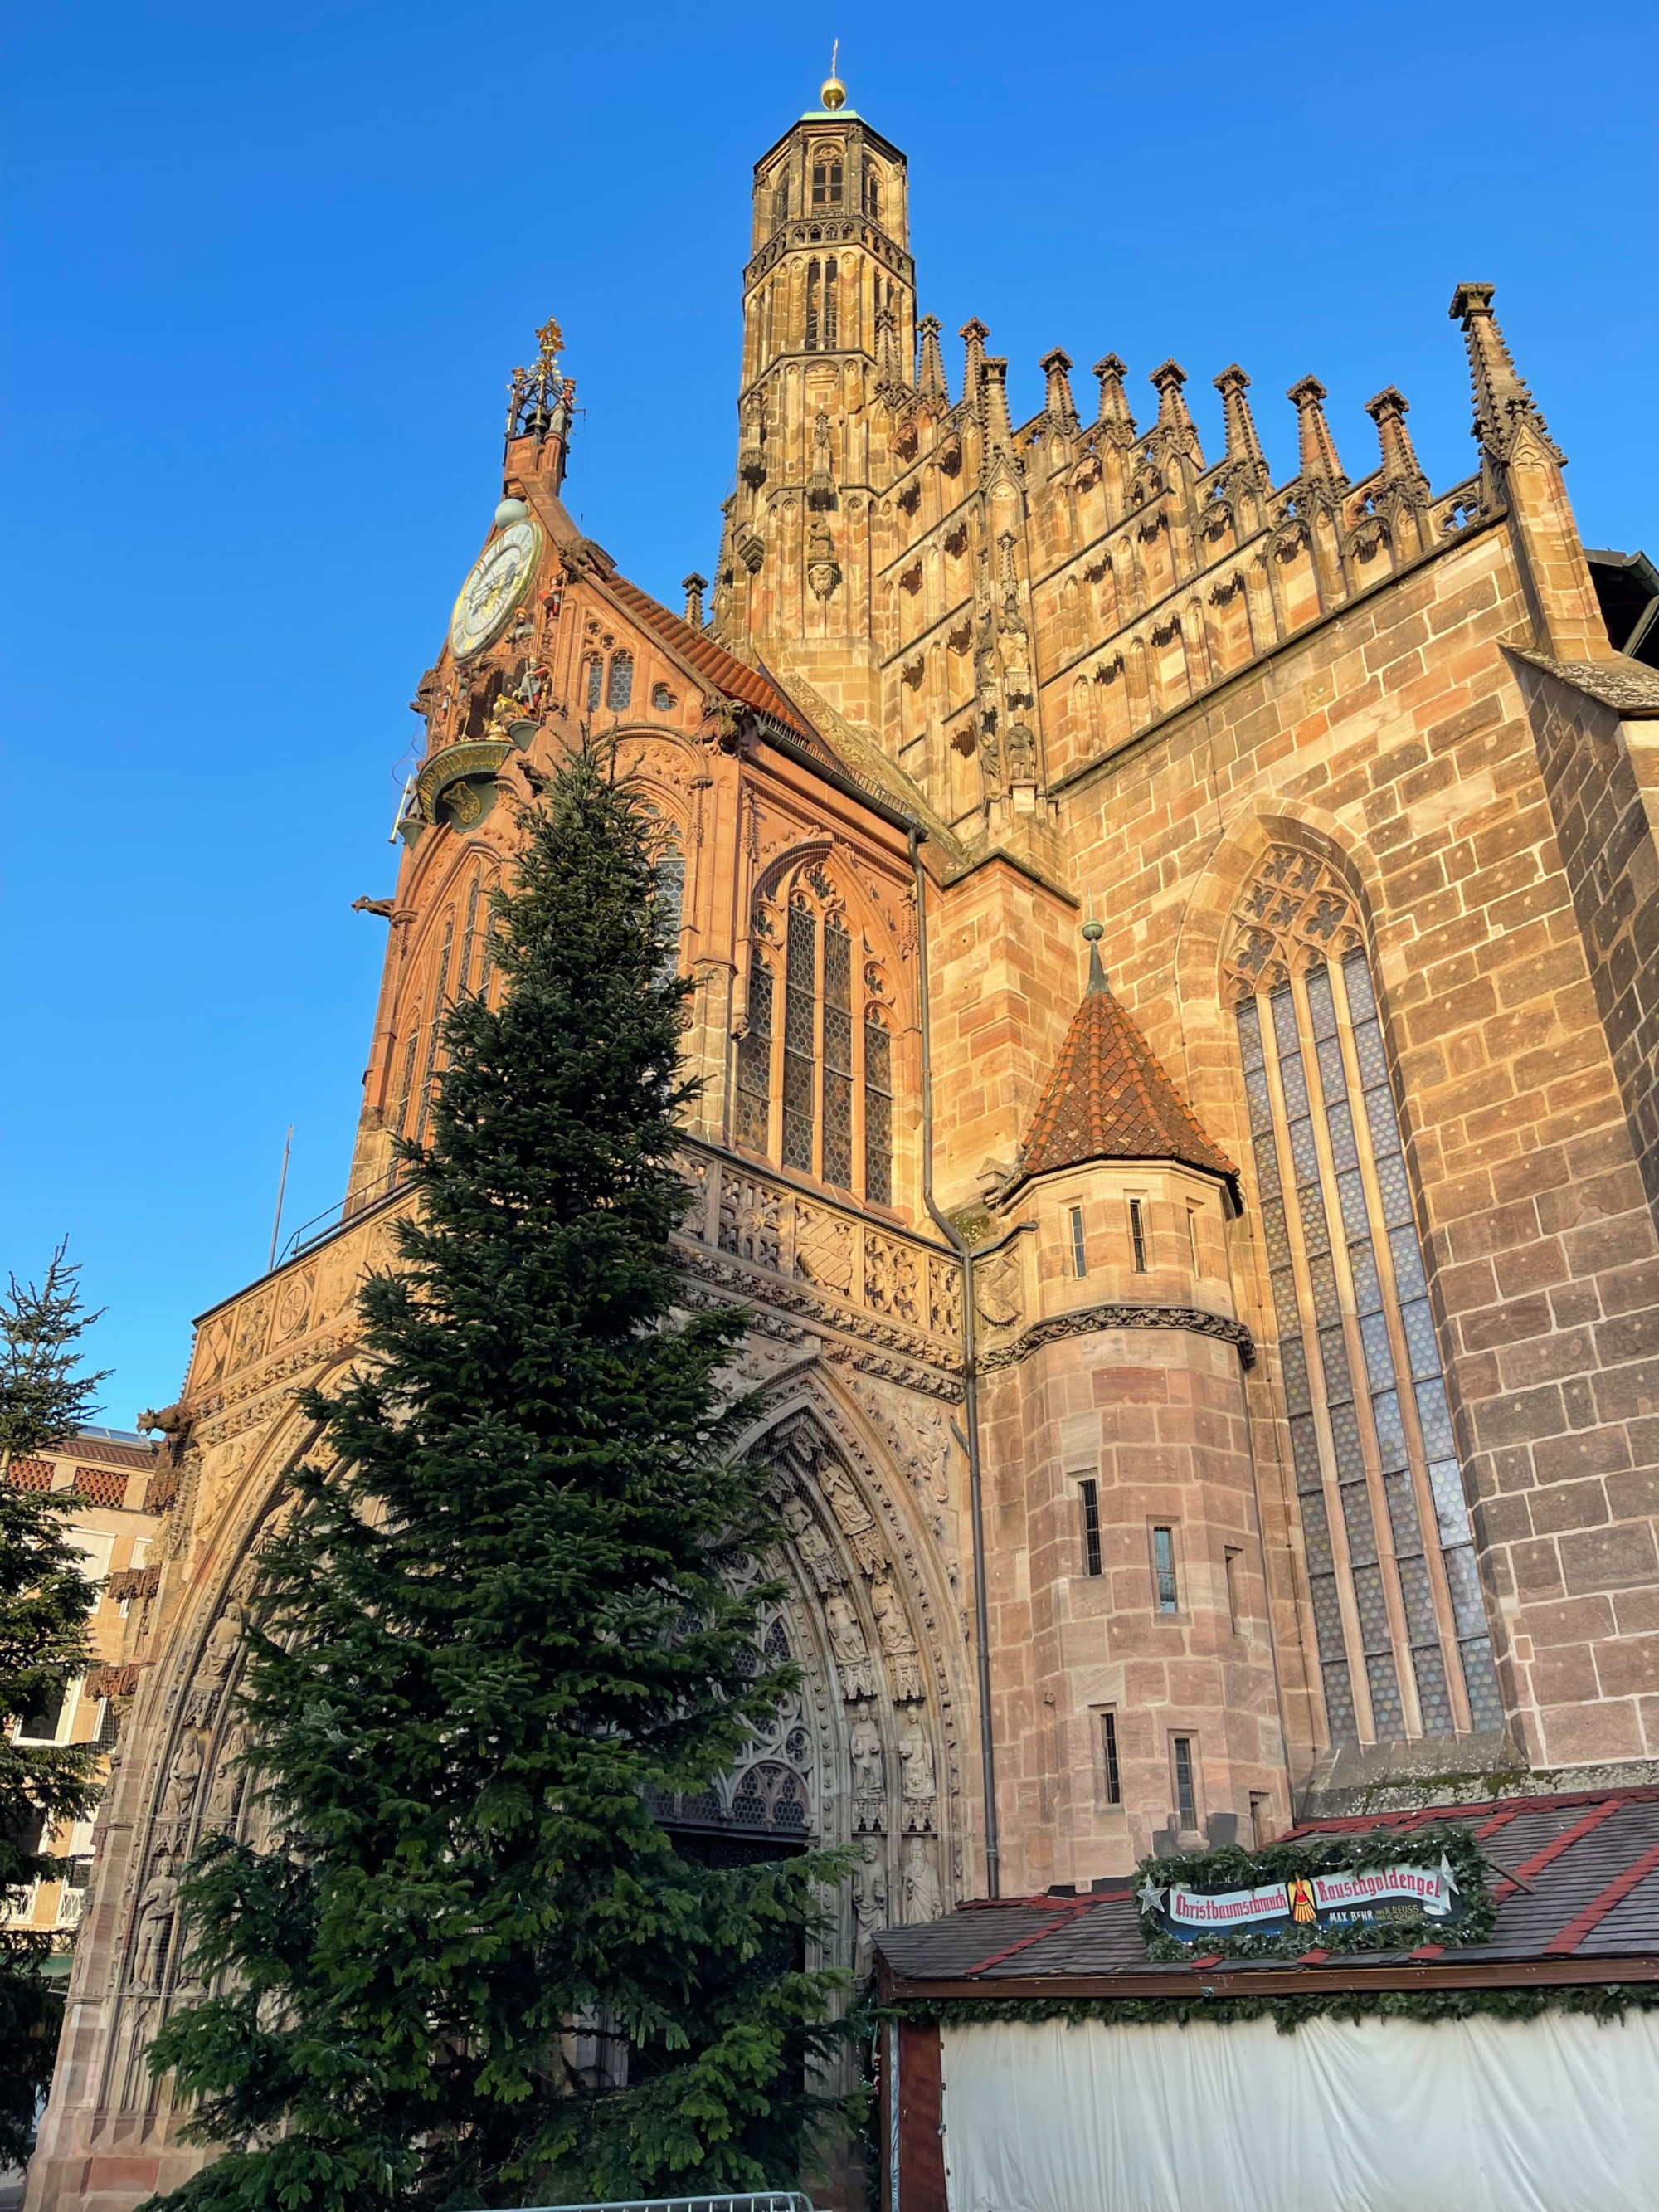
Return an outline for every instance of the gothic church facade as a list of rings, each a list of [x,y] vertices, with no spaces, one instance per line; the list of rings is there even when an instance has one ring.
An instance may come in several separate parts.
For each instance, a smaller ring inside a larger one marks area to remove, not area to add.
[[[974,1896],[1088,1886],[1164,1843],[1265,1837],[1349,1793],[1659,1778],[1658,674],[1612,644],[1548,431],[1478,283],[1455,291],[1479,465],[1461,483],[1430,486],[1391,386],[1369,403],[1373,449],[1351,475],[1312,375],[1297,384],[1297,473],[1273,483],[1240,367],[1218,374],[1224,449],[1206,457],[1173,360],[1138,380],[1109,351],[1085,408],[1055,349],[1040,411],[1018,425],[984,325],[970,319],[954,391],[936,318],[918,314],[903,156],[831,84],[756,167],[733,494],[712,586],[694,574],[680,615],[635,587],[560,502],[573,409],[554,326],[513,384],[500,507],[418,699],[425,752],[407,799],[386,961],[350,1190],[335,1223],[201,1318],[182,1397],[161,1418],[170,1467],[155,1587],[129,1612],[127,1713],[30,2203],[120,2212],[198,2164],[143,2053],[191,1980],[175,1911],[179,1870],[203,1826],[247,1822],[234,1704],[240,1605],[288,1468],[316,1441],[293,1401],[354,1358],[356,1287],[390,1255],[396,1134],[419,1135],[441,1061],[440,1010],[492,976],[488,893],[512,869],[514,814],[583,722],[611,737],[659,814],[702,1090],[684,1152],[695,1197],[676,1247],[688,1299],[741,1297],[757,1316],[743,1366],[768,1408],[750,1441],[792,1535],[770,1643],[801,1662],[802,1692],[738,1774],[662,1816],[708,1850],[769,1850],[810,1837],[858,1849],[836,1945],[862,1965],[875,1931]]]

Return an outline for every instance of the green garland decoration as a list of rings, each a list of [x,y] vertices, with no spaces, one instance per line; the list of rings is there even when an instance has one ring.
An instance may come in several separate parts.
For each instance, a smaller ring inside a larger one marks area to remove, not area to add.
[[[1430,1940],[1456,1947],[1491,1941],[1497,1911],[1486,1880],[1486,1859],[1468,1828],[1436,1823],[1432,1830],[1407,1834],[1385,1830],[1362,1835],[1322,1835],[1304,1840],[1288,1839],[1252,1850],[1239,1846],[1144,1859],[1137,1869],[1137,1884],[1181,1885],[1207,1890],[1243,1888],[1324,1875],[1370,1872],[1395,1864],[1435,1869],[1444,1856],[1450,1867],[1462,1905],[1459,1918],[1449,1925],[1409,1907],[1383,1922],[1289,1928],[1270,1935],[1240,1929],[1206,1930],[1189,1942],[1165,1933],[1143,1904],[1139,1919],[1149,1957],[1158,1961],[1187,1961],[1200,1951],[1231,1958],[1294,1960],[1313,1948],[1329,1953],[1403,1951]]]
[[[1611,1984],[1375,1991],[1341,1990],[1293,1994],[1206,1998],[1200,1995],[1138,1999],[1076,1998],[908,2000],[882,2007],[876,2017],[941,2025],[975,2025],[994,2021],[1032,2023],[1099,2020],[1113,2025],[1216,2024],[1272,2018],[1279,2034],[1291,2034],[1305,2021],[1322,2016],[1354,2021],[1392,2018],[1437,2022],[1484,2015],[1524,2021],[1552,2010],[1590,2015],[1605,2022],[1619,2020],[1628,2011],[1659,2010],[1659,1984]]]

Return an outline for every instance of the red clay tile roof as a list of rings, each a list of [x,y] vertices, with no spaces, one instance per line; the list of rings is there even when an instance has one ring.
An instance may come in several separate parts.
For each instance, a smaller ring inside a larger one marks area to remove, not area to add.
[[[1237,1203],[1238,1170],[1204,1132],[1167,1077],[1142,1034],[1109,988],[1096,948],[1091,945],[1090,988],[1072,1024],[1027,1133],[1019,1169],[1010,1192],[1036,1175],[1099,1159],[1145,1160],[1170,1159],[1224,1177]]]
[[[654,630],[714,689],[771,718],[809,744],[814,735],[796,707],[765,675],[744,665],[617,572],[604,578],[605,587],[619,600],[629,614]]]
[[[1480,1945],[1425,1947],[1414,1952],[1308,1953],[1298,1961],[1229,1958],[1201,1979],[1242,1995],[1261,1977],[1306,1987],[1340,1975],[1345,1986],[1387,1974],[1387,1986],[1405,1986],[1398,1969],[1408,1968],[1410,1985],[1430,1987],[1468,1978],[1471,1968],[1492,1981],[1526,1984],[1552,1978],[1546,1963],[1572,1960],[1556,1978],[1650,1979],[1659,1976],[1659,1788],[1646,1785],[1310,1821],[1290,1832],[1298,1838],[1340,1832],[1416,1832],[1443,1821],[1464,1826],[1496,1856],[1489,1878],[1498,1912],[1492,1941]],[[988,1998],[1010,1994],[1009,1984],[1041,1978],[1060,1996],[1069,1978],[1086,1977],[1101,1995],[1119,1975],[1135,1984],[1127,1996],[1166,1983],[1172,1996],[1200,1970],[1200,1961],[1152,1962],[1146,1955],[1130,1876],[1080,1893],[973,1901],[931,1924],[882,1931],[875,1944],[887,1973],[912,1986],[978,1984]]]

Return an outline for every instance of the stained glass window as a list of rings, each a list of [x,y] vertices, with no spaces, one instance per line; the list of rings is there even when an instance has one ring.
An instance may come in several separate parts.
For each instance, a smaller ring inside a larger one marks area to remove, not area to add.
[[[447,916],[428,1028],[418,1119],[414,1140],[417,1145],[423,1142],[431,1103],[442,1026],[447,1003],[447,998],[454,925],[453,912]]]
[[[630,654],[618,651],[611,660],[605,705],[613,712],[624,711],[631,702],[634,678],[634,662]]]
[[[737,1075],[737,1134],[738,1142],[762,1152],[767,1150],[769,1140],[772,1042],[773,976],[763,954],[757,948],[751,952],[746,1030],[738,1044]]]
[[[1498,1727],[1503,1717],[1373,987],[1352,904],[1312,856],[1276,848],[1246,897],[1231,963],[1269,1280],[1276,1320],[1315,1628],[1332,1739],[1452,1734],[1460,1722],[1449,1673],[1455,1666],[1474,1728]],[[1352,1687],[1356,1672],[1365,1682],[1371,1726],[1365,1731]]]
[[[757,948],[750,982],[750,1037],[740,1042],[738,1060],[738,1121],[740,1141],[763,1150],[769,1143],[769,1110],[774,1091],[781,1096],[781,1128],[777,1156],[783,1165],[857,1196],[884,1206],[893,1204],[894,1043],[887,1010],[867,995],[883,988],[878,963],[842,907],[835,885],[817,861],[802,866],[789,886],[782,915],[763,897],[756,913],[756,939],[781,946],[781,1020],[775,1028],[772,1017],[773,971]]]
[[[867,1010],[865,1024],[865,1181],[866,1199],[879,1205],[892,1204],[892,1089],[891,1038],[878,1010]]]
[[[482,888],[482,874],[475,877],[470,890],[457,981],[457,997],[465,997],[468,992]]]
[[[683,912],[685,867],[684,855],[670,847],[658,861],[654,872],[658,919],[664,942],[664,951],[657,978],[660,981],[671,978],[678,970]]]
[[[783,1119],[782,1159],[785,1165],[811,1174],[814,1167],[814,1077],[817,981],[817,921],[810,908],[801,902],[790,905],[787,930],[782,1090]]]
[[[599,659],[594,658],[588,660],[585,697],[586,708],[590,712],[597,710],[600,704],[604,677],[604,664]]]
[[[853,1076],[852,945],[844,921],[831,914],[824,927],[823,957],[823,1176],[826,1182],[850,1189],[852,1183],[853,1138],[852,1123]]]

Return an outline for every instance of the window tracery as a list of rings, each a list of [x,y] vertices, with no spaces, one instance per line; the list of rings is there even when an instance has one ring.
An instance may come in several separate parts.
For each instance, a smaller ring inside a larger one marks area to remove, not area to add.
[[[619,651],[611,657],[606,694],[606,706],[612,712],[625,712],[631,702],[634,678],[634,662],[631,654]]]
[[[837,207],[842,205],[844,192],[844,173],[842,155],[838,149],[820,148],[814,150],[811,174],[811,204],[814,209]]]
[[[1358,913],[1346,885],[1313,854],[1279,845],[1269,851],[1237,908],[1223,971],[1237,1025],[1321,1671],[1333,1740],[1444,1735],[1502,1725],[1503,1713],[1375,990]]]
[[[757,900],[750,964],[747,1020],[737,1052],[735,1121],[738,1142],[776,1158],[785,1166],[884,1206],[893,1203],[893,1045],[881,961],[864,940],[832,880],[816,860],[799,866],[775,893]]]

